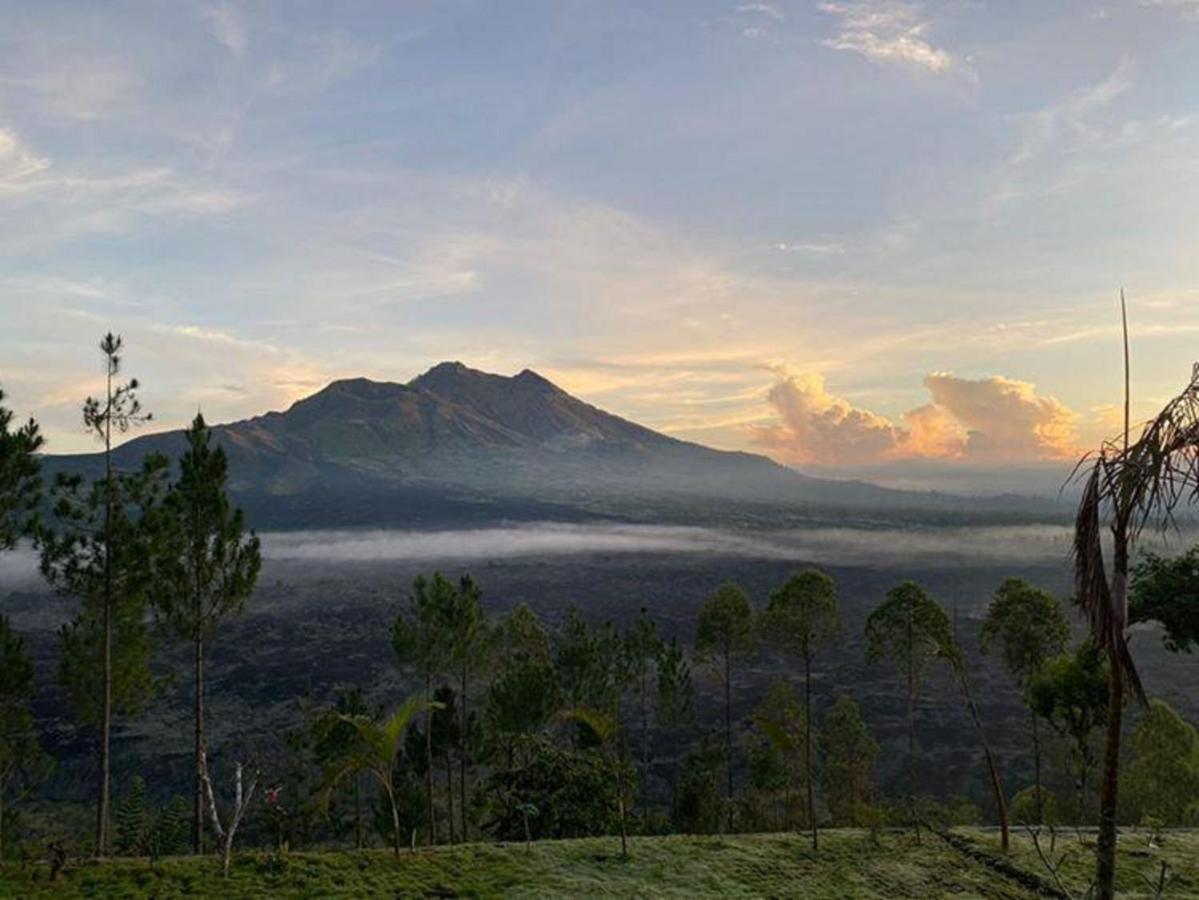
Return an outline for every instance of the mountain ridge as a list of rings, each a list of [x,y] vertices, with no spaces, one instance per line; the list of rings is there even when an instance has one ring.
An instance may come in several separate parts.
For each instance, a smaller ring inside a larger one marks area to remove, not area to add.
[[[406,382],[378,381],[362,377],[336,380],[285,409],[210,427],[230,458],[230,487],[234,495],[273,514],[300,507],[304,521],[323,522],[326,510],[337,523],[362,524],[388,518],[385,508],[359,517],[353,510],[383,507],[386,495],[402,505],[416,499],[435,508],[463,506],[486,517],[502,518],[518,506],[530,514],[648,516],[665,506],[686,507],[698,515],[731,515],[719,502],[788,510],[812,507],[943,509],[954,504],[948,495],[899,491],[861,482],[824,480],[804,475],[758,454],[719,450],[666,435],[582,401],[529,368],[509,377],[481,371],[457,362],[443,362]],[[113,451],[119,466],[134,467],[150,451],[176,456],[183,447],[182,430],[139,435]],[[50,458],[56,468],[95,469],[98,454]]]

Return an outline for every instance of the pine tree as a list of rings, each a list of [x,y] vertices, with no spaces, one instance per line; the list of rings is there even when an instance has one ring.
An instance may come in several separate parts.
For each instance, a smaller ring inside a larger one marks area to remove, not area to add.
[[[180,474],[160,509],[163,550],[156,562],[156,605],[159,615],[177,635],[192,644],[194,683],[193,723],[194,727],[192,851],[202,853],[204,798],[200,761],[205,742],[204,673],[205,654],[221,621],[240,612],[253,592],[261,566],[260,542],[252,531],[247,534],[242,511],[232,507],[227,494],[228,464],[223,448],[212,446],[212,434],[199,414],[185,435],[186,449],[180,460]]]

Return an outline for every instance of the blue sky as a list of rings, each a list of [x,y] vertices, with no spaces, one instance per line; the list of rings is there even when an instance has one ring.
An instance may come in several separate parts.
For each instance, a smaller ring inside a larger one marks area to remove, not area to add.
[[[17,411],[38,415],[56,451],[89,449],[77,405],[98,387],[97,337],[110,327],[126,336],[128,366],[161,424],[180,425],[199,408],[218,422],[282,407],[339,376],[405,380],[445,358],[504,373],[531,366],[588,401],[687,439],[763,452],[813,471],[907,484],[990,485],[1047,469],[1113,431],[1119,394],[1117,288],[1126,286],[1132,307],[1136,409],[1144,415],[1187,378],[1199,333],[1199,0],[1099,2],[716,2],[58,3],[0,3],[0,381]]]

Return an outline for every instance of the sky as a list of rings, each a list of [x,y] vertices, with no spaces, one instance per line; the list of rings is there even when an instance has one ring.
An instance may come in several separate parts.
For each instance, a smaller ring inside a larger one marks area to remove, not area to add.
[[[528,366],[593,404],[681,438],[763,453],[814,474],[965,491],[1013,489],[1060,480],[1075,455],[1118,431],[1121,390],[1118,290],[1128,291],[1135,415],[1144,418],[1188,380],[1199,333],[1199,0],[925,2],[621,0],[390,0],[386,2],[0,2],[0,384],[12,409],[39,418],[53,453],[93,449],[78,419],[81,400],[102,387],[98,338],[110,328],[126,338],[125,365],[160,427],[178,427],[200,410],[214,422],[280,409],[342,376],[405,381],[443,359],[510,375]]]

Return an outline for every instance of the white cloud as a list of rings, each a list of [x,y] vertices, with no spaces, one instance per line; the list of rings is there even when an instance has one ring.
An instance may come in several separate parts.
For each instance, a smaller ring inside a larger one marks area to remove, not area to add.
[[[759,2],[749,2],[737,6],[737,11],[741,13],[750,14],[757,14],[778,21],[782,21],[785,17],[778,5],[773,3]]]
[[[920,4],[897,2],[893,0],[865,0],[865,2],[821,2],[818,9],[840,18],[840,28],[834,36],[823,41],[824,45],[834,49],[855,52],[876,63],[901,65],[941,74],[962,66],[962,61],[949,52],[932,44],[927,36],[931,23],[922,15],[923,9]]]
[[[39,155],[23,142],[19,136],[10,129],[0,128],[0,194],[10,191],[16,191],[29,184],[31,178],[50,168],[50,160]]]

